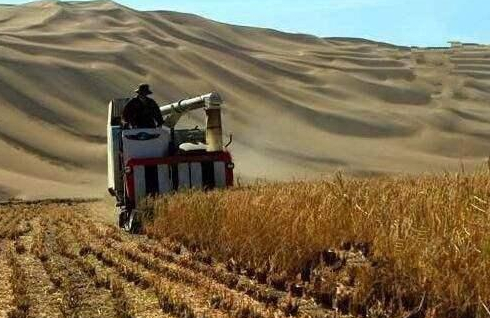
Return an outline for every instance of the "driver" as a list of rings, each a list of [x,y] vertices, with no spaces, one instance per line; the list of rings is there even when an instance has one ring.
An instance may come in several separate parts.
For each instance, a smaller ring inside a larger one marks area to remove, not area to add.
[[[153,128],[160,127],[165,123],[157,103],[151,98],[147,96],[153,94],[148,84],[140,84],[138,88],[135,90],[136,96],[129,101],[125,106],[122,115],[123,127],[132,129],[137,128],[139,129],[144,128]]]

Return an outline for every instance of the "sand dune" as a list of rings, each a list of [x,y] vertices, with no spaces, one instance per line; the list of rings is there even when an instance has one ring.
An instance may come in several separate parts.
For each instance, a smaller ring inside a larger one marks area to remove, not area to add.
[[[272,30],[222,24],[193,15],[170,12],[138,12],[109,1],[59,3],[52,1],[41,1],[18,6],[0,5],[0,197],[101,196],[105,190],[105,140],[106,106],[111,98],[129,96],[138,82],[152,83],[157,101],[164,103],[214,90],[221,92],[226,101],[225,122],[227,132],[233,132],[235,141],[232,147],[238,172],[244,178],[284,179],[322,176],[337,170],[356,175],[432,172],[457,169],[462,162],[469,168],[481,164],[490,152],[489,126],[490,118],[490,48],[467,48],[443,51],[420,50],[413,52],[406,48],[361,39],[321,38]],[[185,118],[189,122],[199,122],[199,113]]]

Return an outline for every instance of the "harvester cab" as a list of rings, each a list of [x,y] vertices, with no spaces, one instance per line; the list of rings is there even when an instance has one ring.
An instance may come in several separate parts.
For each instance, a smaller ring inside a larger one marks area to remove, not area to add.
[[[122,124],[121,117],[124,107],[130,99],[115,99],[110,102],[108,109],[108,123],[107,127],[108,149],[108,185],[109,193],[116,198],[116,213],[118,217],[119,226],[131,232],[137,232],[140,226],[140,213],[137,208],[141,201],[152,195],[164,195],[191,188],[202,189],[225,188],[233,185],[233,171],[234,165],[230,154],[223,146],[221,115],[221,106],[223,102],[219,94],[215,93],[188,99],[160,107],[165,122],[163,127],[152,129],[124,129]],[[176,129],[176,125],[183,114],[196,109],[204,109],[206,116],[206,129]]]

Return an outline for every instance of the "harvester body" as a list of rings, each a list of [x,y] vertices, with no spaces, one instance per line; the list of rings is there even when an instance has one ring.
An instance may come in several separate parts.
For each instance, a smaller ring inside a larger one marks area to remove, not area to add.
[[[187,189],[204,189],[225,188],[233,185],[233,170],[234,166],[230,153],[223,147],[221,119],[221,107],[222,101],[218,93],[211,93],[160,107],[165,123],[163,127],[151,129],[125,129],[122,124],[121,117],[124,107],[130,99],[115,99],[110,102],[109,109],[107,130],[108,142],[108,190],[117,200],[116,209],[119,220],[119,225],[130,231],[136,231],[139,226],[138,205],[150,195],[164,195]],[[202,130],[197,128],[191,129],[176,129],[175,127],[182,114],[197,109],[204,109],[206,114],[206,128]]]

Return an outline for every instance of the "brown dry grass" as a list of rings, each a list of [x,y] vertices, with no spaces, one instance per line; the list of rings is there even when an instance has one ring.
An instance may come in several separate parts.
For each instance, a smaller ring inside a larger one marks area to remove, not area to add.
[[[374,317],[483,317],[488,313],[486,308],[490,303],[490,186],[490,174],[482,171],[471,174],[464,173],[410,177],[387,177],[368,179],[344,179],[339,175],[333,181],[299,182],[280,184],[263,184],[223,191],[182,193],[151,202],[150,206],[155,212],[153,220],[148,221],[146,231],[151,236],[163,239],[168,238],[183,242],[186,246],[220,260],[258,277],[264,272],[269,284],[286,279],[291,283],[299,280],[312,295],[328,298],[324,304],[334,298],[334,307],[346,312]],[[356,266],[348,266],[346,270],[338,271],[336,264],[356,257],[360,260]],[[318,289],[326,292],[318,294]]]

